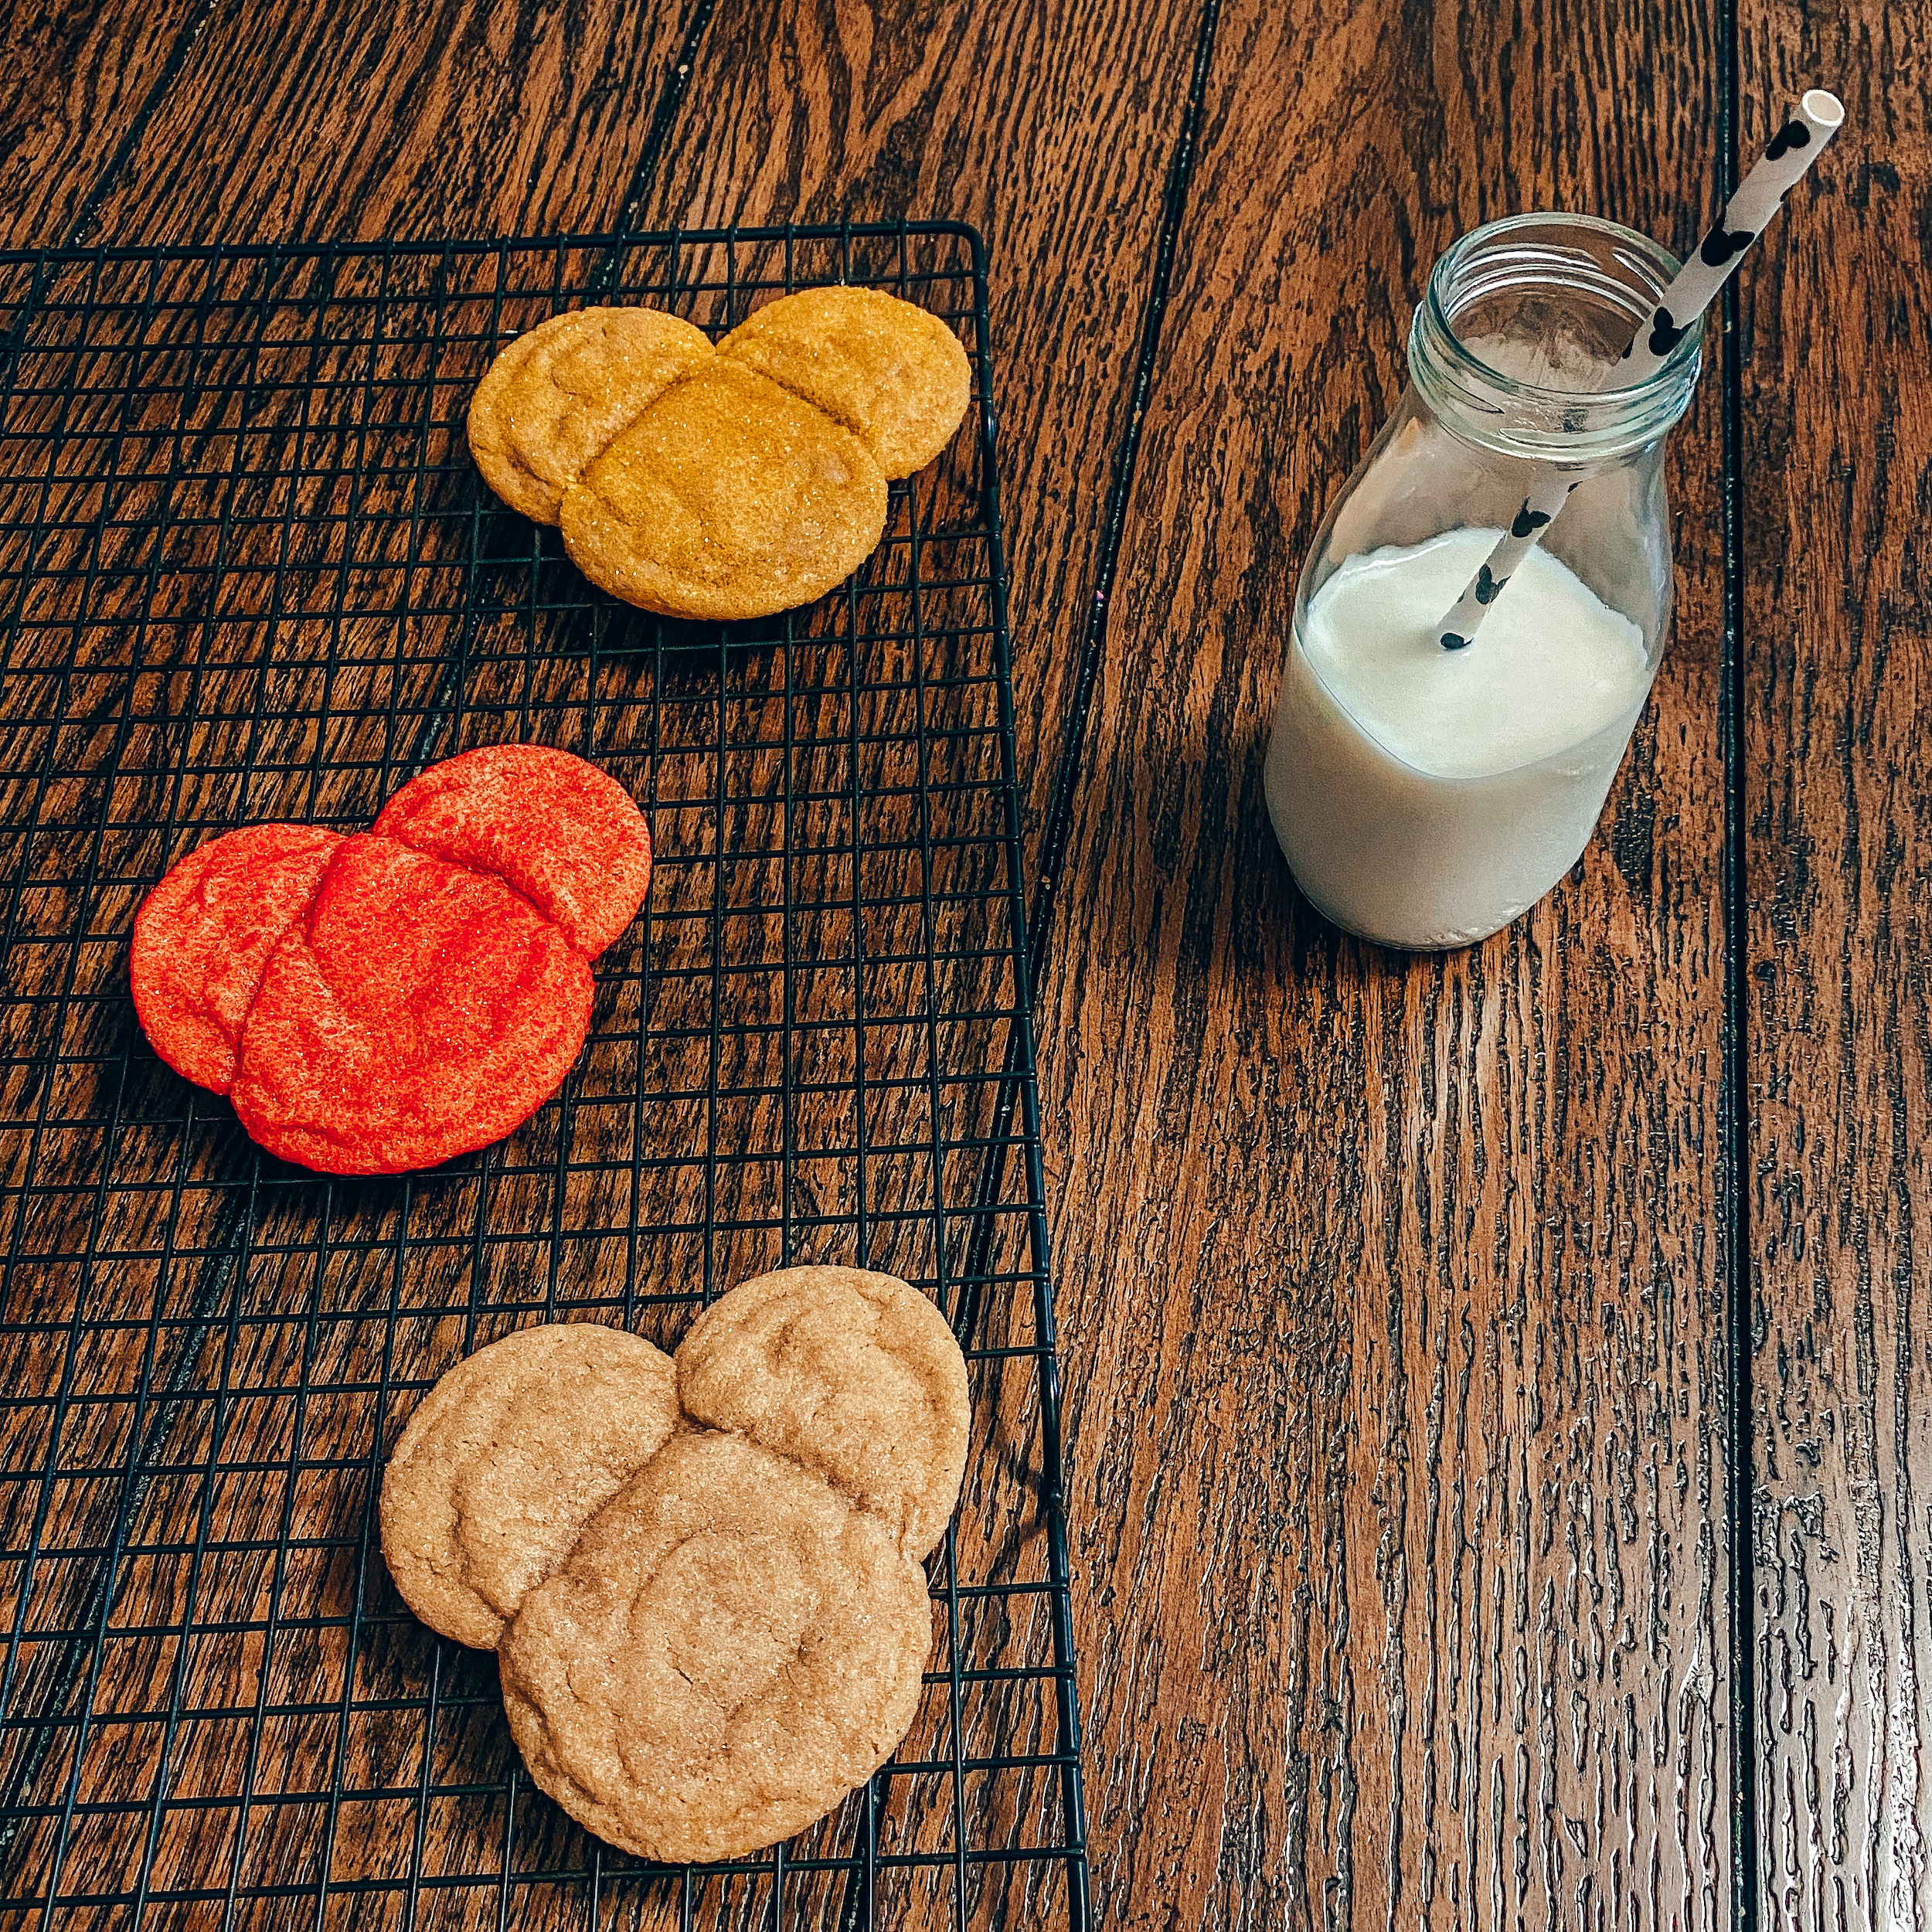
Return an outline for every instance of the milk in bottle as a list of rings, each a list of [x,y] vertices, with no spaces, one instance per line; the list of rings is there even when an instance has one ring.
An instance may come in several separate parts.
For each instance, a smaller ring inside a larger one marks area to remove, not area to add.
[[[1604,604],[1560,560],[1541,549],[1530,553],[1469,649],[1446,652],[1435,634],[1440,618],[1502,534],[1480,526],[1347,559],[1313,597],[1287,665],[1280,719],[1266,762],[1266,794],[1277,832],[1299,883],[1318,908],[1354,932],[1395,946],[1442,947],[1467,944],[1509,923],[1574,863],[1591,833],[1651,680],[1651,668],[1640,627]]]

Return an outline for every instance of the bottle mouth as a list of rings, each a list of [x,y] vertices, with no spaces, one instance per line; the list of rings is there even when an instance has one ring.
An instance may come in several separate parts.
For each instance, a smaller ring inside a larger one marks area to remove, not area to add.
[[[1536,213],[1499,219],[1461,237],[1437,260],[1411,326],[1410,371],[1426,400],[1452,431],[1485,450],[1563,467],[1596,468],[1634,454],[1665,434],[1688,408],[1701,371],[1701,329],[1686,332],[1655,371],[1634,383],[1619,380],[1618,368],[1634,335],[1648,323],[1679,264],[1670,252],[1648,237],[1610,222],[1583,215]]]

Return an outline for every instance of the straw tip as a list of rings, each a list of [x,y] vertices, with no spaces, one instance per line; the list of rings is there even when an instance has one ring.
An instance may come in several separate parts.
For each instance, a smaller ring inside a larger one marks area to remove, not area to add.
[[[1845,111],[1842,103],[1835,95],[1823,89],[1811,89],[1803,94],[1800,105],[1802,114],[1814,123],[1826,128],[1836,129],[1843,121]]]

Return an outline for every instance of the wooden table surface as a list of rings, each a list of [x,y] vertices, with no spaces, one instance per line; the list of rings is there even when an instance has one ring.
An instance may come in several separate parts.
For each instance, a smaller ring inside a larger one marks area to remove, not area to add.
[[[586,0],[490,8],[472,0],[54,0],[15,11],[0,92],[0,239],[8,244],[447,236],[910,215],[969,219],[988,240],[1032,878],[1056,885],[1036,1004],[1068,1428],[1092,1870],[1101,1923],[1152,1927],[1310,1926],[1903,1926],[1931,1911],[1932,1311],[1917,1298],[1932,1228],[1931,749],[1916,713],[1931,666],[1932,362],[1925,294],[1932,216],[1925,9],[1877,0],[1647,5],[1547,0],[1510,12],[1216,0],[972,7],[935,0]],[[1343,940],[1298,897],[1266,822],[1260,768],[1298,568],[1321,512],[1401,390],[1407,319],[1434,254],[1478,222],[1522,208],[1593,209],[1686,248],[1705,225],[1726,141],[1747,159],[1814,80],[1842,93],[1848,126],[1758,250],[1673,451],[1676,634],[1597,838],[1570,878],[1509,932],[1463,954],[1409,960]],[[1733,1369],[1749,1373],[1750,1549],[1727,1526]],[[1727,826],[1743,888],[1727,899]]]

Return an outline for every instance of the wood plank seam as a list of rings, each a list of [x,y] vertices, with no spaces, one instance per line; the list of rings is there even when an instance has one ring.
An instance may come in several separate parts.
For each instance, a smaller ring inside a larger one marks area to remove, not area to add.
[[[1734,277],[1724,289],[1721,315],[1720,401],[1723,618],[1719,702],[1724,811],[1722,870],[1726,951],[1723,1025],[1723,1062],[1718,1104],[1722,1132],[1726,1430],[1725,1517],[1730,1677],[1732,1919],[1737,1932],[1750,1932],[1757,1922],[1754,1676],[1752,1665],[1754,1595],[1751,1368],[1751,1260],[1747,1190],[1751,1136],[1746,967],[1747,822],[1743,791],[1747,750],[1743,643],[1742,393],[1738,284]],[[1718,206],[1726,206],[1738,178],[1736,0],[1716,0],[1717,151],[1714,168]]]
[[[1189,91],[1168,173],[1127,418],[1115,455],[1078,674],[1056,767],[1024,939],[1029,1015],[1038,1009],[1040,990],[1051,959],[1050,940],[1060,876],[1070,835],[1087,721],[1107,638],[1110,603],[1137,467],[1142,426],[1153,386],[1165,315],[1205,105],[1220,10],[1220,0],[1206,0],[1196,34]],[[1020,1095],[1025,1032],[1016,1028],[1009,1037],[989,1155],[982,1168],[968,1267],[968,1277],[985,1272],[995,1223],[992,1211],[1002,1185],[1005,1143]]]
[[[1220,13],[1220,0],[1206,0],[1197,35],[1189,94],[1171,167],[1128,417],[1116,461],[1082,651],[1080,672],[1063,740],[1046,823],[1043,830],[1035,903],[1029,922],[1027,952],[1031,981],[1036,994],[1049,957],[1052,917],[1073,818],[1072,808],[1094,689],[1105,653],[1111,594],[1135,476],[1142,425],[1151,396],[1179,233],[1184,222]]]
[[[624,238],[632,231],[695,73],[701,46],[716,8],[717,0],[697,0],[675,60],[665,78],[643,148],[609,231],[617,238],[597,279],[604,286],[614,285],[621,264]]]
[[[172,88],[205,28],[213,9],[214,0],[199,0],[178,33],[160,71],[126,131],[100,172],[66,230],[53,246],[66,250],[82,245],[94,224],[102,206],[154,116]],[[23,328],[28,317],[25,311],[15,323],[16,330]]]

